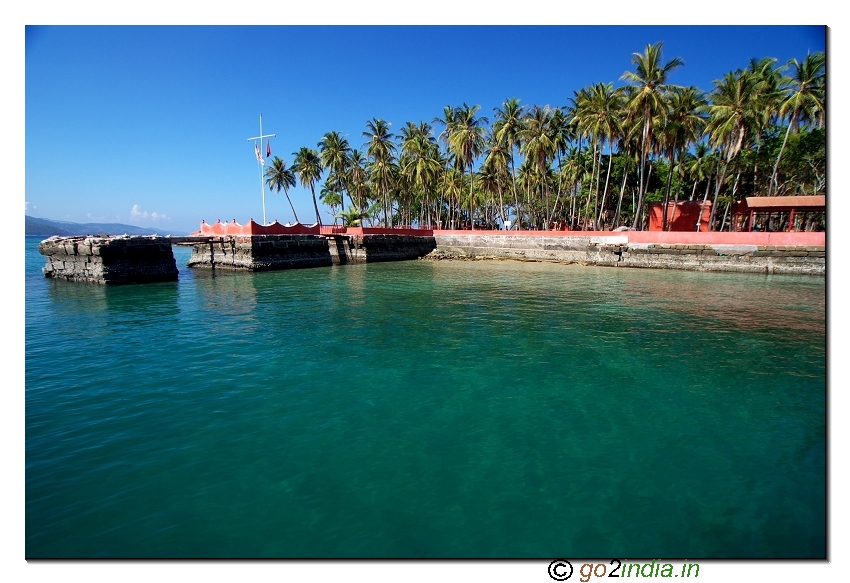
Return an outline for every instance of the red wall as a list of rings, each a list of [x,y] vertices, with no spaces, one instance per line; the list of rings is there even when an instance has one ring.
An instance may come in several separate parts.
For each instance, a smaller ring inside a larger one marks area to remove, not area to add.
[[[702,201],[681,201],[677,203],[673,201],[668,203],[668,220],[671,224],[669,230],[679,232],[696,232],[696,225],[702,206]],[[649,205],[649,231],[662,231],[663,219],[663,203],[656,202]],[[708,231],[708,225],[712,205],[711,201],[706,201],[699,230],[703,232]]]

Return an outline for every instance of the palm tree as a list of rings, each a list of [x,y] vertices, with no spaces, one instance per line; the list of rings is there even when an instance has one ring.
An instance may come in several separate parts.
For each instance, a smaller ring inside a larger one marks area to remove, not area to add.
[[[509,170],[509,158],[511,153],[508,152],[505,141],[499,139],[495,131],[495,127],[491,126],[489,135],[487,141],[488,146],[482,168],[482,180],[486,171],[487,179],[487,188],[494,188],[498,191],[499,197],[499,208],[500,216],[503,226],[506,222],[506,218],[505,207],[503,198],[504,182],[510,173]]]
[[[550,137],[553,143],[558,164],[557,179],[556,197],[552,207],[552,216],[555,215],[560,199],[562,191],[564,173],[562,171],[562,156],[567,153],[570,141],[574,138],[574,127],[564,109],[558,107],[554,109],[549,125]]]
[[[360,226],[361,220],[367,216],[363,211],[353,206],[347,210],[341,211],[335,215],[335,218],[341,218],[344,227],[355,227]]]
[[[781,104],[785,96],[782,86],[784,78],[782,74],[786,67],[775,68],[777,59],[771,58],[756,59],[752,58],[746,71],[755,77],[756,83],[752,98],[755,102],[754,108],[757,112],[756,122],[757,126],[753,127],[753,136],[756,147],[752,177],[754,194],[759,192],[758,184],[759,154],[762,143],[762,136],[778,116]],[[771,184],[769,184],[767,190],[769,194]]]
[[[318,144],[321,157],[322,164],[333,172],[337,182],[335,186],[337,192],[348,191],[351,200],[351,194],[345,182],[345,178],[350,162],[351,147],[347,139],[338,132],[333,131],[325,134],[322,139]]]
[[[474,229],[473,203],[474,161],[482,152],[485,142],[484,137],[485,131],[484,124],[488,123],[488,119],[484,117],[476,118],[475,114],[480,110],[480,105],[468,106],[464,103],[456,112],[455,128],[450,138],[450,145],[461,165],[461,174],[468,165],[470,174],[470,188],[469,195],[470,213],[469,217],[472,229]]]
[[[369,190],[365,166],[367,161],[363,153],[358,149],[352,149],[350,156],[350,163],[347,174],[347,180],[351,189],[349,193],[352,198],[356,199],[355,206],[364,214],[368,208],[368,200]]]
[[[394,135],[389,130],[390,124],[382,119],[374,118],[367,122],[367,129],[362,135],[367,138],[367,154],[371,159],[371,168],[370,175],[374,182],[380,189],[383,199],[384,225],[392,227],[389,196],[390,184],[393,173],[395,146],[393,142]]]
[[[693,86],[684,88],[675,88],[670,91],[669,107],[662,125],[661,137],[668,156],[669,166],[663,203],[662,220],[662,229],[667,231],[668,225],[667,210],[673,174],[676,163],[676,155],[680,156],[700,137],[706,121],[705,114],[707,102],[702,91]],[[678,203],[678,190],[674,199]]]
[[[343,206],[343,195],[334,188],[334,185],[339,184],[339,179],[332,172],[322,185],[320,192],[320,199],[322,203],[330,207],[332,215],[335,217],[334,224],[336,224],[336,208]]]
[[[422,205],[427,223],[431,224],[431,213],[429,196],[429,191],[441,168],[439,157],[438,147],[430,131],[430,126],[428,126],[428,132],[416,131],[406,133],[404,128],[401,133],[406,136],[402,143],[402,158],[400,164],[402,174],[417,188],[422,197]]]
[[[524,107],[519,105],[520,99],[510,98],[503,103],[502,108],[494,108],[496,121],[493,129],[496,139],[504,145],[509,155],[513,191],[514,197],[517,228],[522,227],[519,218],[519,201],[516,188],[516,173],[514,155],[515,148],[519,148],[520,142],[519,136],[524,127]]]
[[[608,145],[608,166],[602,200],[596,220],[596,225],[600,224],[603,217],[613,162],[613,148],[614,140],[622,131],[622,124],[623,94],[622,90],[614,89],[613,83],[598,83],[594,84],[578,103],[576,112],[577,124],[581,132],[593,137],[595,152],[597,141],[600,159],[606,140]]]
[[[715,88],[711,94],[712,102],[708,109],[710,115],[706,128],[710,143],[716,149],[722,149],[725,154],[720,177],[716,180],[714,199],[709,227],[711,229],[716,211],[716,204],[720,190],[725,182],[727,171],[730,164],[742,150],[750,129],[758,126],[757,120],[758,114],[753,97],[758,89],[758,78],[745,71],[739,70],[725,74],[724,79],[715,81]],[[707,191],[701,209],[700,217],[705,206],[707,197]],[[695,227],[699,229],[699,221]]]
[[[790,92],[788,96],[782,103],[779,110],[779,114],[781,118],[789,117],[789,124],[772,173],[771,182],[771,192],[777,191],[777,170],[790,133],[800,124],[808,121],[822,128],[825,110],[825,54],[821,52],[809,53],[802,62],[792,59],[788,62],[793,72],[788,79]]]
[[[305,147],[301,147],[300,151],[293,153],[294,159],[293,170],[297,174],[302,186],[310,188],[314,204],[317,223],[321,228],[322,224],[315,192],[315,183],[320,179],[323,169],[320,157],[316,150]]]
[[[275,156],[265,174],[266,184],[278,194],[283,189],[292,210],[296,222],[299,222],[294,207],[288,194],[288,188],[296,186],[296,180],[295,175],[292,169],[286,167],[286,162],[277,156]]]
[[[647,46],[644,54],[633,53],[632,62],[636,68],[635,72],[626,71],[620,78],[630,84],[632,88],[628,105],[631,114],[642,120],[640,176],[635,224],[640,225],[642,207],[648,181],[646,177],[646,160],[652,146],[653,119],[665,109],[665,93],[668,87],[667,79],[671,71],[684,64],[683,59],[676,57],[662,66],[662,42]]]
[[[546,182],[545,177],[556,148],[548,126],[551,119],[550,107],[535,106],[526,114],[524,128],[519,134],[522,141],[521,151],[534,171],[534,180],[540,185],[540,202],[545,204],[546,211],[545,215],[548,220],[549,210],[548,197],[544,194]],[[544,229],[548,227],[544,218]]]

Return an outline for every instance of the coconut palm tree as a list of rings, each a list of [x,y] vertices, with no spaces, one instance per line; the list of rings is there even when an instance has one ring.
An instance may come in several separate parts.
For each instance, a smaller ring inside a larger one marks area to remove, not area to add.
[[[300,181],[303,187],[309,187],[311,191],[316,217],[317,223],[321,228],[322,224],[315,192],[315,184],[321,177],[324,168],[323,168],[319,154],[316,150],[305,147],[303,147],[297,152],[293,153],[294,158],[293,169]]]
[[[515,206],[517,228],[521,228],[521,221],[519,217],[519,201],[516,186],[516,173],[514,151],[520,147],[520,133],[524,128],[524,107],[520,105],[520,99],[510,98],[503,103],[501,108],[494,108],[495,120],[493,131],[496,139],[502,144],[509,156],[511,177]]]
[[[416,131],[405,133],[404,128],[401,133],[406,136],[402,143],[402,152],[400,167],[402,173],[418,191],[422,197],[422,208],[425,216],[420,218],[425,220],[427,224],[431,224],[431,211],[429,194],[442,166],[439,157],[438,147],[432,134]]]
[[[288,193],[288,188],[296,186],[296,179],[295,174],[292,169],[287,168],[285,161],[275,155],[271,164],[265,174],[266,184],[279,195],[280,190],[283,190],[292,210],[296,222],[299,222],[297,215]]]
[[[549,127],[552,117],[551,109],[547,106],[543,107],[535,105],[527,113],[524,120],[524,129],[519,133],[522,143],[520,151],[524,154],[525,158],[529,163],[534,175],[533,180],[540,189],[540,203],[545,206],[544,220],[542,221],[544,230],[549,227],[547,223],[550,209],[545,177],[556,150],[556,145]]]
[[[385,226],[392,226],[391,202],[389,196],[394,168],[395,145],[393,141],[394,136],[389,130],[390,124],[382,119],[374,118],[367,122],[367,129],[362,135],[367,138],[367,155],[371,158],[370,165],[370,176],[373,182],[381,192],[383,203],[384,222]]]
[[[668,174],[666,182],[662,216],[662,230],[668,230],[668,205],[673,174],[676,163],[676,155],[681,156],[701,135],[706,122],[706,113],[707,101],[702,91],[692,86],[683,88],[677,87],[670,90],[668,105],[668,109],[661,126],[661,141],[667,153],[669,164]],[[674,199],[678,203],[678,190]]]
[[[335,190],[340,193],[344,191],[348,192],[349,196],[353,203],[349,189],[345,182],[346,175],[350,161],[351,146],[348,141],[343,135],[336,131],[332,131],[325,134],[318,144],[323,166],[331,170],[336,180]]]
[[[503,193],[505,183],[512,174],[509,169],[509,160],[512,153],[508,151],[508,145],[505,141],[498,138],[495,124],[490,127],[490,132],[487,139],[487,148],[482,169],[482,181],[487,174],[487,188],[495,188],[499,195],[499,211],[502,224],[506,223],[506,217]]]
[[[754,193],[759,193],[759,153],[761,149],[763,135],[778,118],[781,104],[786,95],[783,89],[783,72],[787,67],[775,67],[777,59],[773,58],[756,59],[752,58],[747,68],[747,72],[755,77],[756,83],[752,98],[755,103],[754,107],[758,114],[754,121],[758,124],[751,129],[756,149],[754,158],[752,178]],[[769,193],[770,183],[765,191]]]
[[[349,159],[350,161],[347,174],[347,181],[351,189],[350,194],[355,201],[355,205],[362,213],[366,213],[369,204],[368,200],[369,194],[368,178],[365,167],[367,162],[365,155],[358,149],[352,149]]]
[[[777,170],[790,133],[799,125],[806,122],[812,123],[818,127],[822,127],[825,111],[825,54],[821,52],[809,53],[802,62],[792,58],[788,63],[791,69],[791,75],[787,78],[789,89],[788,97],[783,101],[779,109],[780,118],[788,117],[789,123],[771,177],[771,192],[777,191]]]
[[[600,224],[603,216],[614,158],[613,153],[614,141],[621,133],[624,99],[622,90],[613,88],[613,83],[597,83],[591,87],[579,100],[575,114],[577,121],[577,125],[581,132],[594,138],[594,153],[598,150],[600,158],[607,141],[609,152],[607,169],[604,189],[602,195],[602,200],[596,220],[596,224]],[[597,185],[597,199],[598,197],[598,183]]]
[[[647,187],[646,164],[647,158],[652,148],[654,120],[665,110],[666,92],[668,88],[667,80],[671,72],[684,64],[683,60],[677,57],[662,65],[662,42],[647,46],[643,54],[633,53],[632,62],[635,66],[635,72],[627,71],[620,77],[632,87],[627,105],[632,116],[639,118],[642,122],[641,144],[640,179],[635,224],[640,225],[643,200]]]
[[[332,172],[324,182],[320,191],[320,199],[322,203],[330,207],[331,212],[335,219],[333,224],[336,224],[337,215],[336,210],[337,207],[342,207],[343,203],[343,197],[342,193],[337,191],[335,187],[339,183],[339,179]]]
[[[740,70],[726,74],[722,80],[716,80],[714,89],[711,94],[711,104],[708,108],[709,118],[706,128],[711,146],[724,152],[723,166],[715,185],[715,191],[709,227],[712,228],[719,192],[725,182],[727,171],[731,162],[735,159],[744,147],[751,128],[758,126],[758,111],[755,106],[758,102],[753,98],[758,88],[758,78],[745,71]],[[706,206],[705,197],[701,210]],[[699,221],[695,227],[699,229]]]
[[[557,162],[556,198],[552,206],[552,217],[555,214],[559,203],[562,191],[564,174],[562,171],[563,156],[567,153],[570,142],[575,138],[574,131],[574,126],[569,122],[571,121],[564,109],[560,107],[556,107],[553,112],[549,124],[550,138],[554,145]]]
[[[469,106],[465,104],[456,110],[454,127],[449,140],[450,147],[461,164],[461,175],[468,166],[470,175],[469,207],[471,228],[474,229],[473,201],[474,166],[475,159],[482,153],[485,142],[485,130],[484,126],[489,120],[485,117],[476,117],[480,105]]]
[[[344,227],[356,227],[360,226],[362,219],[368,216],[364,212],[353,206],[348,209],[349,210],[341,211],[335,215],[335,217],[341,219]]]

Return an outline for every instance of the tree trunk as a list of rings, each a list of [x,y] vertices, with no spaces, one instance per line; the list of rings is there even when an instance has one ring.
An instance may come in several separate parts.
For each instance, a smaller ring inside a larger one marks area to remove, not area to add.
[[[591,197],[594,191],[594,175],[596,174],[597,162],[596,156],[597,152],[597,145],[594,141],[594,148],[592,158],[593,163],[592,163],[590,183],[590,188],[588,189],[588,193],[584,211],[584,222],[582,230],[589,230],[587,229],[590,213],[590,209],[589,209]],[[594,206],[594,212],[595,210],[595,204]]]
[[[713,221],[715,216],[717,201],[719,194],[719,192],[725,180],[727,169],[728,171],[729,159],[724,164],[721,174],[715,185],[715,190],[712,207],[709,220],[708,230],[711,231],[713,226]],[[700,220],[702,216],[702,211],[701,209]]]
[[[322,224],[316,198],[313,184],[312,183],[310,184],[312,196],[314,204],[315,214],[316,212],[317,223],[321,228]]]
[[[610,141],[609,142],[609,162],[606,174],[606,179],[605,186],[603,190],[602,201],[600,205],[599,214],[597,220],[597,224],[601,224],[604,211],[604,208],[607,195],[607,191],[609,186],[613,160],[613,154]]]
[[[731,194],[729,203],[727,204],[719,230],[722,232],[723,228],[725,224],[729,209],[734,201],[734,198],[738,188],[741,171],[739,168]],[[730,232],[731,230],[731,224],[730,226]]]
[[[789,120],[789,124],[773,170],[769,187],[768,195],[774,194],[778,194],[777,173],[779,164],[791,130],[794,124],[794,120],[796,116],[796,112],[793,112],[791,117]]]
[[[707,179],[706,190],[705,190],[703,202],[700,209],[700,213],[695,227],[697,232],[699,233],[702,216],[704,212],[704,209],[710,189],[710,186],[712,173],[709,173]],[[719,159],[715,165],[719,166]]]
[[[667,230],[669,196],[674,165],[674,154],[671,154],[670,159],[670,166],[666,183],[665,194],[663,201],[662,218],[662,232]]]
[[[624,168],[622,185],[621,186],[617,207],[613,228],[615,229],[619,227],[621,208],[622,201],[624,194],[626,183],[628,171]]]
[[[300,222],[298,218],[293,205],[286,189],[284,189],[285,194],[288,201],[293,212],[294,217],[296,222]]]

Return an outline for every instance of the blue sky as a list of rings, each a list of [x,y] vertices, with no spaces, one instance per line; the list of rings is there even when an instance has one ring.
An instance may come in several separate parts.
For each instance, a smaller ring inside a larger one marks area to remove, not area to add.
[[[826,48],[823,26],[554,26],[67,26],[27,27],[25,55],[26,213],[33,216],[79,222],[123,222],[175,234],[197,229],[201,221],[263,219],[259,169],[249,137],[259,134],[259,113],[263,114],[263,132],[278,134],[271,141],[272,152],[291,164],[293,152],[304,146],[314,148],[325,133],[334,129],[346,135],[353,146],[361,146],[367,120],[377,117],[389,121],[396,132],[406,122],[433,121],[446,105],[477,104],[492,121],[493,109],[509,97],[521,98],[521,104],[566,105],[576,90],[595,82],[621,83],[620,76],[632,68],[631,55],[660,40],[664,43],[664,61],[680,56],[686,64],[672,73],[670,82],[709,90],[724,73],[746,66],[751,58],[776,57],[780,63]],[[266,192],[267,220],[294,220],[284,197]],[[310,192],[299,185],[290,194],[303,222],[314,222]],[[322,220],[333,221],[326,208]]]

